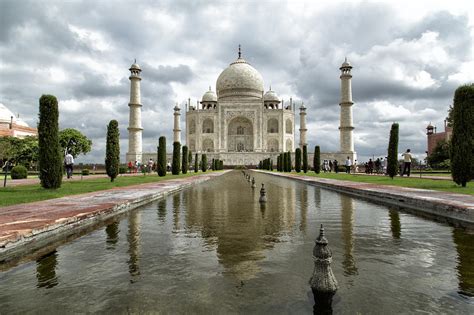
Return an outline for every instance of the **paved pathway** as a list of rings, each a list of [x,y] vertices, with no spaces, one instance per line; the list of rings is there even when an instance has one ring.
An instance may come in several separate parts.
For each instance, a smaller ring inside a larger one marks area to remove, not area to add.
[[[191,177],[165,180],[157,182],[123,187],[107,190],[23,204],[4,207],[0,207],[0,261],[27,249],[35,249],[35,246],[39,248],[41,239],[49,238],[53,235],[79,228],[104,220],[117,214],[150,202],[159,198],[188,186],[199,183],[224,174],[226,171],[209,173]]]
[[[331,179],[293,174],[261,171],[272,175],[290,178],[334,190],[343,192],[368,199],[415,209],[420,212],[427,213],[441,219],[445,219],[453,223],[465,226],[474,227],[474,196],[465,194],[459,194],[432,190],[411,188],[386,185],[380,185],[368,183]]]

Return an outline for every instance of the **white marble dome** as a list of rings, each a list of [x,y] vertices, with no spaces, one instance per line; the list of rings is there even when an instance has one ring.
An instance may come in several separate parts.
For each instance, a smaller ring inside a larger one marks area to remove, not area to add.
[[[4,104],[0,103],[0,123],[2,124],[6,123],[10,123],[13,116],[13,123],[26,127],[28,127],[28,124],[21,119],[16,117],[14,113],[7,108]]]
[[[235,62],[231,63],[219,76],[216,84],[217,94],[219,98],[228,97],[241,96],[256,97],[261,98],[264,90],[264,84],[263,79],[260,73],[242,58],[238,58]]]
[[[207,91],[203,94],[202,98],[202,102],[217,102],[217,97],[216,93],[209,88],[209,91]]]
[[[274,91],[270,89],[270,90],[265,93],[264,96],[264,101],[279,102],[279,99],[277,95]]]

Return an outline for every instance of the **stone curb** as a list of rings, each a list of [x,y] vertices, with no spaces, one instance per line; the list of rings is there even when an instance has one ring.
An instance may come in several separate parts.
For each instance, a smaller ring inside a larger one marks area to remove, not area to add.
[[[38,218],[33,214],[28,214],[28,218],[23,220],[17,216],[12,218],[11,222],[0,223],[0,258],[0,262],[9,260],[14,258],[39,249],[53,242],[111,218],[118,215],[156,200],[183,189],[209,180],[227,173],[225,171],[216,173],[204,174],[188,178],[166,180],[154,183],[148,183],[77,195],[24,204],[5,207],[1,207],[1,215],[8,216],[8,212],[14,213],[26,208],[39,212],[43,209],[50,211],[55,215],[53,223],[40,222],[47,220]],[[60,213],[62,209],[67,209],[64,214],[54,212],[56,207]],[[28,223],[32,224],[32,228],[25,228],[21,226]]]
[[[427,215],[435,219],[448,222],[457,226],[474,228],[474,197],[469,195],[450,193],[424,189],[419,189],[402,187],[385,185],[378,185],[367,183],[339,180],[318,178],[301,175],[290,175],[282,173],[275,173],[258,170],[257,172],[283,177],[303,182],[335,191],[341,192],[364,199],[397,206],[414,210],[418,213]]]

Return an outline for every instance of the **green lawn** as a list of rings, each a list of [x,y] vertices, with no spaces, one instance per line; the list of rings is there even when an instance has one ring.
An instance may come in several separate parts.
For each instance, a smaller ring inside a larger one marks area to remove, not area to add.
[[[414,188],[427,189],[443,191],[464,194],[474,195],[474,182],[472,181],[464,188],[456,184],[450,180],[438,180],[419,178],[419,174],[414,174],[410,177],[394,177],[393,180],[387,176],[379,176],[357,175],[341,173],[336,174],[334,173],[321,173],[316,175],[312,170],[305,175],[321,178],[325,178],[345,180],[359,182],[370,183],[382,185],[389,185]],[[298,174],[293,172],[290,174]],[[304,174],[302,171],[300,175]]]
[[[109,178],[103,178],[89,179],[81,181],[69,181],[63,180],[61,188],[54,190],[43,189],[39,184],[0,188],[0,207],[5,206],[57,198],[69,195],[73,195],[109,189],[113,188],[146,183],[162,181],[163,180],[195,176],[194,172],[185,174],[175,175],[168,174],[166,177],[160,177],[156,174],[149,174],[145,176],[120,176],[111,183]],[[211,171],[204,173],[200,172],[195,175],[209,174]]]

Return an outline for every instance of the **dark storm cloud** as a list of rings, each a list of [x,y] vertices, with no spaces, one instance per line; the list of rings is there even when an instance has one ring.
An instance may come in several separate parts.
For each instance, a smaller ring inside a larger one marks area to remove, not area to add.
[[[449,77],[461,71],[461,64],[473,61],[473,38],[467,15],[454,15],[446,11],[424,14],[411,21],[402,20],[402,10],[385,3],[364,2],[327,4],[320,10],[305,9],[311,3],[241,1],[237,6],[230,2],[148,1],[5,1],[0,1],[0,55],[1,59],[0,100],[15,112],[19,112],[31,125],[36,125],[38,100],[42,93],[56,94],[60,101],[60,128],[70,127],[79,129],[94,140],[93,150],[84,160],[103,161],[106,126],[111,119],[118,119],[120,127],[122,156],[127,150],[128,105],[130,85],[128,68],[135,57],[143,70],[141,86],[143,108],[144,150],[156,150],[156,138],[163,135],[171,140],[174,104],[190,97],[194,103],[227,65],[237,58],[237,45],[242,44],[243,57],[263,74],[266,90],[269,84],[288,101],[289,96],[304,101],[308,109],[309,141],[311,147],[319,143],[323,150],[334,151],[338,149],[339,126],[340,73],[339,68],[346,55],[353,64],[353,88],[356,149],[361,156],[384,155],[390,124],[396,119],[401,125],[400,147],[410,147],[417,152],[425,152],[424,124],[430,121],[441,123],[451,100],[454,89],[461,83]],[[184,139],[184,112],[181,119]]]

